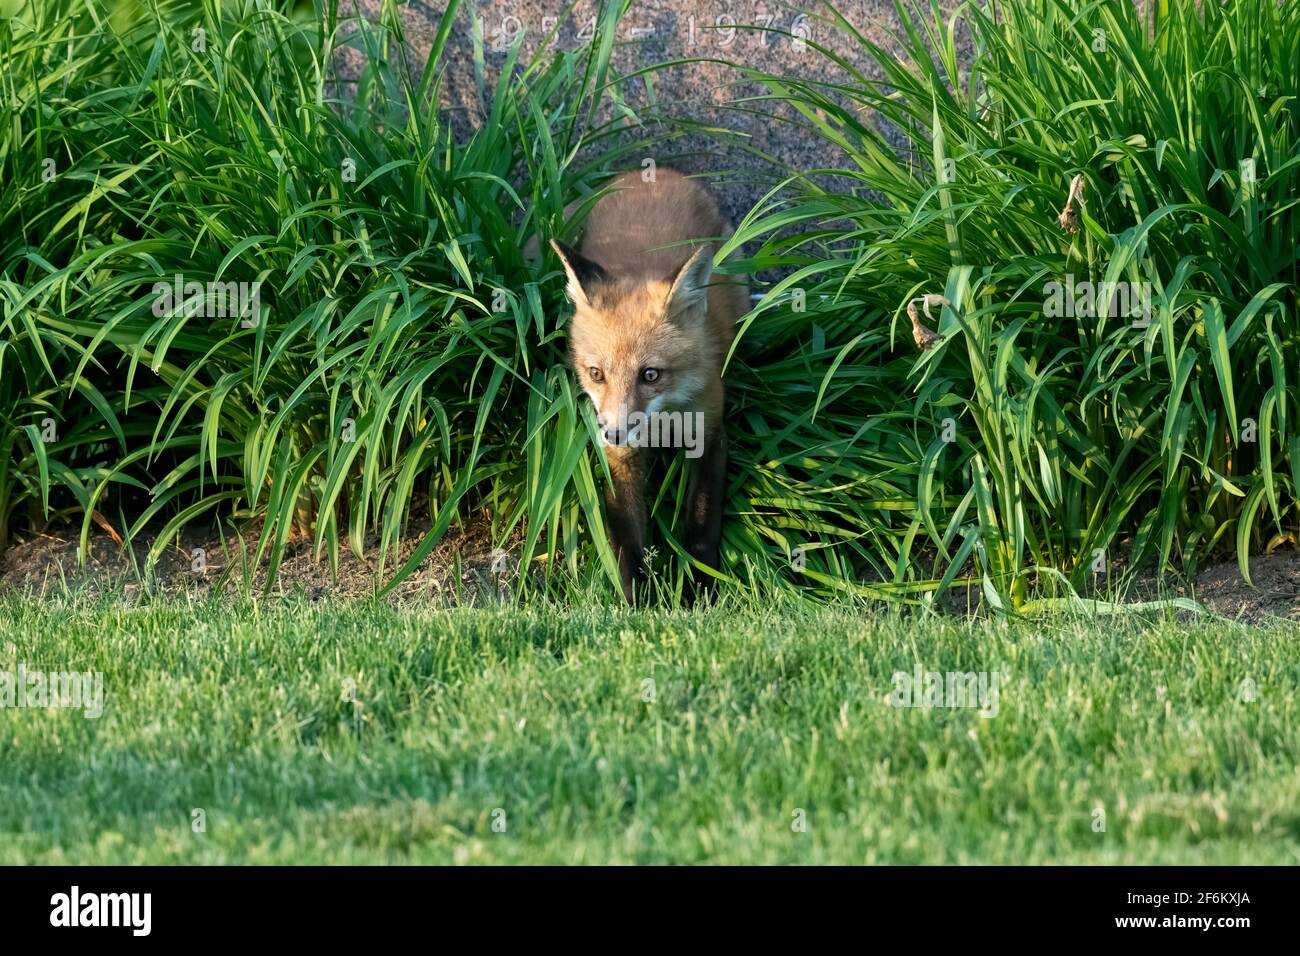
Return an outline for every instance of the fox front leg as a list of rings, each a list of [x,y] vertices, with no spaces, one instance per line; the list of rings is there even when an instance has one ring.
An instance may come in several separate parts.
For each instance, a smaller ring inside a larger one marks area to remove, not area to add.
[[[639,598],[644,598],[647,588],[647,576],[644,559],[646,516],[644,501],[644,475],[642,455],[639,449],[623,446],[606,446],[607,459],[613,483],[606,493],[606,519],[611,547],[617,557],[623,593],[629,604],[635,604]]]
[[[709,438],[700,457],[692,465],[688,486],[688,512],[685,536],[686,548],[691,557],[708,567],[718,569],[720,564],[720,544],[726,482],[727,449],[725,432],[719,427]],[[694,577],[697,590],[711,588],[715,578],[696,569]]]

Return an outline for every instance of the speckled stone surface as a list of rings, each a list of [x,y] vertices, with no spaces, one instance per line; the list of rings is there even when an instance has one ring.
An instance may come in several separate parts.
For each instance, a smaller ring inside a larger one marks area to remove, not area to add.
[[[825,8],[816,0],[806,0],[790,6],[765,0],[636,0],[622,23],[613,65],[623,75],[654,64],[691,58],[706,62],[682,63],[654,73],[653,86],[658,102],[674,114],[732,130],[736,139],[695,136],[674,142],[656,159],[688,172],[733,173],[713,179],[721,203],[734,222],[761,197],[771,179],[760,174],[765,164],[753,149],[795,169],[836,169],[845,163],[837,150],[786,122],[731,108],[764,91],[731,66],[710,60],[724,60],[791,77],[842,82],[846,74],[825,55],[784,35],[742,28],[741,24],[766,25],[775,31],[794,32],[844,58],[868,78],[881,75],[852,35],[825,22]],[[524,53],[533,53],[562,16],[567,5],[559,0],[481,0],[461,3],[445,56],[449,67],[442,99],[460,124],[477,122],[480,113],[474,88],[471,36],[472,17],[481,17],[489,79],[506,59],[506,49],[519,30],[525,30]],[[862,36],[890,51],[899,48],[892,35],[899,27],[891,0],[839,0],[838,9]],[[408,53],[414,72],[423,67],[444,9],[444,3],[415,0],[403,9]],[[571,17],[561,22],[554,43],[570,49],[580,44],[579,33],[590,36],[597,5],[593,0],[579,0]],[[375,17],[379,0],[361,0],[365,15]],[[635,106],[644,96],[644,83],[627,95]],[[751,108],[780,113],[775,104],[750,103]]]

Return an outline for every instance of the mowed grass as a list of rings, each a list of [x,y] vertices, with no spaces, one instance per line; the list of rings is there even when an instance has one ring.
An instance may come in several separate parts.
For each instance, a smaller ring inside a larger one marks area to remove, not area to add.
[[[650,613],[601,606],[399,611],[383,605],[168,603],[138,607],[70,599],[43,604],[0,597],[0,669],[103,671],[106,711],[95,721],[69,709],[0,709],[0,863],[1248,863],[1300,861],[1300,627],[1060,618],[1006,624],[894,617],[863,608],[789,603]],[[891,708],[892,674],[922,670],[999,672],[998,715],[985,720],[975,710]],[[205,812],[205,833],[191,828],[195,809]]]

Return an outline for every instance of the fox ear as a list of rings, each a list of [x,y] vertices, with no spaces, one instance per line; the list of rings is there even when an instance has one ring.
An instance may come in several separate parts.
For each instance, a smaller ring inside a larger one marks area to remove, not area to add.
[[[667,312],[669,318],[674,318],[706,304],[713,264],[710,245],[701,245],[679,270],[673,281],[669,294]]]
[[[607,274],[600,265],[552,238],[550,244],[560,260],[568,279],[567,292],[570,299],[575,305],[591,305],[588,292],[596,283],[607,280]]]

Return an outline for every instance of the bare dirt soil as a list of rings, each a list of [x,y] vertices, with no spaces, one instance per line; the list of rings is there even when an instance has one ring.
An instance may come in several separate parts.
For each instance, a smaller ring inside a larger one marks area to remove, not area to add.
[[[369,539],[360,559],[348,547],[341,548],[337,575],[332,573],[327,552],[317,559],[311,539],[290,542],[271,591],[266,591],[266,561],[256,562],[257,533],[223,537],[190,533],[164,551],[150,575],[144,573],[152,540],[135,541],[129,549],[96,527],[90,536],[85,564],[78,560],[79,529],[70,528],[35,534],[12,545],[0,558],[0,590],[18,590],[40,598],[73,590],[120,595],[129,600],[147,593],[171,593],[203,597],[216,593],[237,594],[246,589],[265,598],[301,594],[313,599],[354,599],[376,595],[381,585],[417,548],[425,528],[414,529],[387,558],[383,570],[378,565],[378,539]],[[396,603],[427,602],[454,604],[490,599],[508,586],[517,568],[518,553],[493,549],[487,529],[450,532],[417,569],[387,596]]]
[[[1249,561],[1251,584],[1244,582],[1236,562],[1220,563],[1206,569],[1197,576],[1194,597],[1225,617],[1250,621],[1278,617],[1300,622],[1300,553],[1295,550],[1279,550],[1271,554],[1256,556]]]
[[[0,558],[0,590],[17,590],[40,598],[74,590],[121,595],[128,600],[149,593],[176,593],[202,597],[214,593],[239,594],[248,580],[252,593],[272,597],[300,594],[315,600],[367,598],[376,594],[382,582],[414,552],[425,528],[412,529],[380,574],[377,540],[368,540],[362,560],[346,547],[341,551],[337,578],[331,572],[327,555],[317,560],[310,539],[291,543],[271,592],[265,592],[265,562],[254,570],[255,534],[246,534],[242,559],[239,538],[190,534],[164,552],[146,586],[144,572],[150,541],[137,541],[129,551],[97,527],[89,537],[89,553],[84,566],[77,559],[79,529],[71,528],[30,535],[12,545]],[[1200,570],[1193,579],[1143,577],[1129,595],[1135,601],[1185,596],[1201,603],[1213,614],[1249,623],[1263,623],[1277,618],[1300,622],[1300,550],[1284,549],[1250,559],[1251,584],[1244,581],[1235,561],[1217,563]],[[386,596],[395,603],[461,604],[495,600],[517,574],[518,550],[493,550],[489,531],[483,527],[450,532],[411,576]],[[945,607],[958,615],[979,606],[975,589],[962,602],[955,589]],[[203,552],[202,571],[194,568],[198,548]]]

